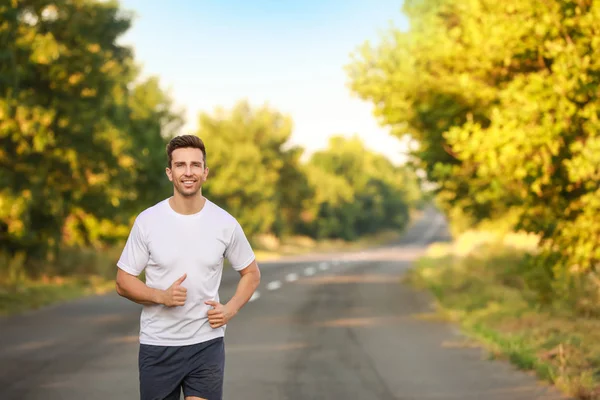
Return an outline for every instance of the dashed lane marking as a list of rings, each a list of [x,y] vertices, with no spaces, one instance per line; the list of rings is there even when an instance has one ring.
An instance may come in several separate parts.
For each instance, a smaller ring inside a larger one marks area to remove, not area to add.
[[[275,290],[279,289],[282,285],[280,281],[276,280],[276,281],[269,282],[267,285],[267,289],[270,290]]]

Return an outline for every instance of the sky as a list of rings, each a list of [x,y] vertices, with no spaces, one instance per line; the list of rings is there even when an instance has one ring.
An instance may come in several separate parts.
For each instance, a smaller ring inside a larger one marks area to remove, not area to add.
[[[351,54],[366,41],[376,44],[389,28],[407,29],[408,22],[401,12],[402,0],[173,0],[121,0],[122,7],[135,13],[132,28],[120,41],[132,46],[143,75],[158,75],[163,88],[169,92],[177,106],[185,109],[186,124],[182,133],[196,132],[199,111],[212,113],[216,107],[230,108],[240,100],[246,100],[255,106],[266,105],[291,116],[295,125],[289,142],[303,146],[308,154],[327,147],[331,135],[359,135],[367,147],[386,156],[396,163],[402,163],[404,146],[400,140],[390,135],[388,129],[379,125],[372,113],[372,104],[361,100],[348,89],[348,77],[343,67],[351,62]]]

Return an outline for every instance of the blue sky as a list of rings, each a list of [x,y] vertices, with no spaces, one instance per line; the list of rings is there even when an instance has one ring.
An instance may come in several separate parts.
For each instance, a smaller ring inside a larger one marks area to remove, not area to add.
[[[391,25],[406,30],[407,22],[401,12],[402,0],[287,0],[170,0],[121,0],[122,7],[135,13],[134,25],[121,41],[134,47],[137,62],[142,65],[144,74],[158,75],[164,88],[170,91],[177,105],[186,109],[186,125],[183,133],[195,130],[198,112],[211,112],[217,105],[228,108],[244,98],[256,106],[266,104],[293,117],[295,128],[290,142],[302,145],[309,153],[326,146],[328,137],[334,134],[359,135],[371,149],[384,154],[395,161],[401,161],[402,143],[390,136],[387,129],[379,127],[371,112],[371,105],[360,100],[349,92],[344,66],[350,62],[350,54],[366,40],[376,43],[380,37]]]

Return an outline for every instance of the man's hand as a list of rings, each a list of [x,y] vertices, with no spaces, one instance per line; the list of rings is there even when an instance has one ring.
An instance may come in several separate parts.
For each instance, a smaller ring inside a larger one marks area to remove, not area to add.
[[[229,310],[227,306],[214,301],[205,301],[205,304],[209,305],[214,308],[208,311],[208,317],[210,325],[214,329],[222,326],[226,324],[233,317],[234,313]]]
[[[162,300],[161,303],[168,307],[183,306],[185,303],[187,295],[187,289],[180,284],[186,279],[187,275],[188,274],[184,274],[171,285],[168,289],[163,292]]]
[[[209,323],[213,329],[226,325],[230,319],[234,317],[249,300],[260,283],[260,271],[256,261],[252,261],[247,267],[239,271],[241,277],[235,294],[225,305],[209,300],[204,303],[213,307],[208,313]]]

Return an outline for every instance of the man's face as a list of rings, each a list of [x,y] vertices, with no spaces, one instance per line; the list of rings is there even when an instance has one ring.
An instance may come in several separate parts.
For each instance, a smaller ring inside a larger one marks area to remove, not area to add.
[[[201,188],[202,184],[206,181],[208,174],[208,169],[204,164],[203,155],[201,149],[191,148],[180,148],[172,151],[172,157],[171,168],[166,169],[167,176],[173,183],[175,190],[183,196],[188,197],[196,195]]]

